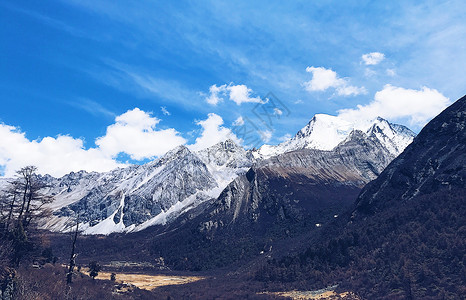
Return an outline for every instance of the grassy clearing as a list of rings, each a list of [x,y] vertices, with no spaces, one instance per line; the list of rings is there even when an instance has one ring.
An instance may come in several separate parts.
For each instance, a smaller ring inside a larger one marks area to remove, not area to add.
[[[129,273],[116,273],[116,281],[118,282],[131,284],[136,286],[141,289],[152,290],[158,287],[170,285],[178,285],[185,284],[205,279],[205,277],[191,276],[180,276],[158,275],[133,274]],[[96,279],[110,279],[111,272],[100,272]]]

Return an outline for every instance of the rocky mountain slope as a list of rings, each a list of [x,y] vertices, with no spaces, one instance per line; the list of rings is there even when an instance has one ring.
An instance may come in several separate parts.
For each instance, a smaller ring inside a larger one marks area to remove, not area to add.
[[[466,97],[462,97],[425,126],[410,146],[386,168],[377,179],[366,185],[351,208],[337,220],[322,228],[321,235],[310,242],[310,247],[300,255],[272,262],[257,272],[256,278],[266,281],[287,281],[290,276],[315,286],[330,285],[338,282],[341,289],[354,291],[366,299],[463,299],[466,289],[464,255],[466,251]]]
[[[362,213],[373,213],[391,205],[391,201],[401,201],[407,203],[414,197],[439,191],[466,187],[466,98],[463,97],[434,119],[424,128],[416,139],[383,173],[377,180],[369,184],[359,196],[355,216]]]

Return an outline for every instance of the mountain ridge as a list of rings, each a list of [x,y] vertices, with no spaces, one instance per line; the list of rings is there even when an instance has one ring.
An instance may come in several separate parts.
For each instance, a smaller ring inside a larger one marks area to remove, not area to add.
[[[112,232],[129,232],[141,230],[149,226],[170,222],[186,211],[191,209],[204,202],[218,197],[224,188],[239,176],[243,175],[255,164],[259,165],[269,157],[258,156],[260,150],[246,150],[231,140],[225,140],[205,149],[194,151],[182,145],[171,150],[161,157],[144,165],[134,165],[102,173],[81,171],[70,173],[60,178],[53,178],[49,174],[41,177],[49,187],[45,192],[57,199],[49,206],[54,212],[53,219],[44,224],[44,228],[56,231],[66,231],[67,221],[79,212],[84,234],[108,234]],[[348,135],[344,136],[340,131],[339,143],[345,143],[350,136],[358,136],[361,140],[366,139],[372,143],[378,143],[377,147],[386,149],[385,154],[379,156],[383,166],[395,157],[394,151],[399,151],[398,145],[404,146],[414,133],[400,125],[396,125],[379,118],[364,132],[356,130],[346,123]],[[342,121],[337,117],[319,114],[313,117],[300,137],[298,133],[292,140],[296,141],[300,138],[303,145],[309,142],[309,137],[313,138],[313,124],[317,123],[334,131],[333,123]],[[366,174],[364,180],[373,179],[375,173],[380,173],[380,170],[371,170],[371,166],[359,166]],[[306,148],[297,148],[276,150],[277,155]],[[330,126],[324,125],[330,119]],[[352,170],[357,173],[361,171]]]
[[[275,146],[268,145],[264,145],[254,152],[256,158],[266,158],[283,153],[304,148],[322,150],[331,150],[344,140],[352,131],[357,130],[363,131],[365,134],[374,136],[395,156],[399,155],[402,151],[414,138],[415,134],[405,126],[391,123],[380,117],[378,117],[371,121],[356,123],[350,122],[339,117],[323,114],[316,114],[307,125],[297,132],[294,137]]]

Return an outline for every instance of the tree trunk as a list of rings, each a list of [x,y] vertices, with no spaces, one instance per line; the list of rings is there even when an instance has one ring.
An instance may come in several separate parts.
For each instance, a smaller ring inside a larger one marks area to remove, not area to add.
[[[14,206],[16,199],[16,191],[17,190],[13,191],[13,199],[11,203],[7,219],[5,230],[5,234],[7,234],[9,229],[9,227],[13,213]]]
[[[18,222],[20,222],[22,221],[22,217],[25,207],[27,200],[27,195],[29,188],[30,182],[29,184],[29,179],[27,176],[25,179],[26,182],[25,183],[23,194],[23,199],[22,204],[18,217]]]
[[[75,259],[76,258],[75,251],[75,247],[78,234],[79,222],[79,217],[77,217],[76,222],[76,229],[74,235],[72,246],[72,249],[70,259],[70,263],[67,275],[67,284],[71,284],[72,282],[72,276],[74,268],[76,264]]]

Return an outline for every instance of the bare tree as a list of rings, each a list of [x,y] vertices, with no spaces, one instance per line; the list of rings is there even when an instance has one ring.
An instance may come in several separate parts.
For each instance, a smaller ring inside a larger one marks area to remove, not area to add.
[[[5,190],[0,191],[0,223],[3,230],[3,237],[7,236],[10,228],[10,225],[14,217],[13,215],[17,205],[17,201],[19,198],[19,194],[18,185],[13,182],[9,182]]]
[[[67,274],[67,284],[71,284],[72,282],[72,278],[75,266],[76,266],[76,258],[78,254],[74,251],[76,251],[76,243],[79,232],[79,215],[77,212],[75,219],[74,230],[72,238],[72,245],[70,258],[68,271]],[[72,225],[72,222],[68,224]]]
[[[41,190],[47,186],[40,180],[36,174],[37,168],[34,166],[28,166],[17,171],[17,180],[13,182],[16,186],[15,190],[21,191],[22,195],[22,200],[18,215],[17,221],[22,223],[25,230],[37,216],[38,219],[45,216],[43,215],[48,213],[43,209],[44,205],[53,201],[52,197],[43,194]]]
[[[27,166],[17,171],[16,178],[9,183],[6,189],[2,191],[0,199],[0,223],[2,230],[2,234],[1,238],[12,242],[13,251],[12,256],[16,265],[18,265],[21,257],[31,249],[31,244],[28,240],[27,231],[32,225],[36,226],[39,220],[49,215],[50,210],[46,209],[46,204],[52,202],[53,198],[44,194],[43,190],[46,186],[39,176],[36,174],[37,168],[33,166]]]

